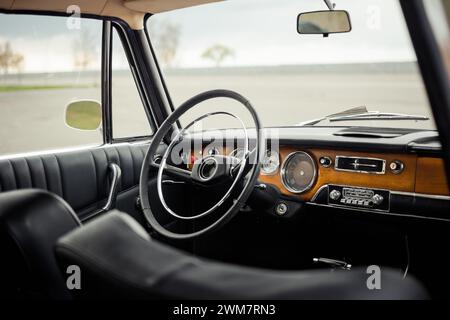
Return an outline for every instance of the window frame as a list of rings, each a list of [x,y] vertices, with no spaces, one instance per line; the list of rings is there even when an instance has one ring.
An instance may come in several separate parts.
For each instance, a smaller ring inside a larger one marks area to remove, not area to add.
[[[122,24],[115,20],[111,20],[108,40],[110,41],[108,53],[110,57],[108,63],[105,67],[109,69],[107,73],[108,79],[109,100],[107,105],[110,122],[108,126],[111,135],[110,142],[111,144],[118,143],[139,141],[152,139],[151,138],[157,130],[154,113],[151,102],[146,93],[145,86],[142,80],[142,74],[138,66],[137,58],[132,49],[130,42],[131,41]],[[141,136],[120,137],[116,138],[114,137],[113,118],[112,110],[114,102],[112,98],[112,90],[111,85],[113,80],[112,75],[112,59],[114,42],[113,41],[113,32],[116,31],[120,40],[119,39],[121,45],[124,50],[133,79],[137,89],[152,132],[152,134]]]
[[[156,55],[156,53],[152,43],[152,40],[149,34],[147,26],[148,21],[153,15],[154,14],[147,13],[144,17],[144,30],[148,44],[149,45],[152,57],[155,63],[157,72],[158,72],[158,76],[162,84],[162,86],[163,90],[168,102],[168,108],[169,106],[171,112],[175,112],[175,108],[171,97],[170,92],[167,86],[165,78],[164,73],[163,73]],[[178,130],[182,130],[182,126],[180,120],[176,120],[176,126]]]

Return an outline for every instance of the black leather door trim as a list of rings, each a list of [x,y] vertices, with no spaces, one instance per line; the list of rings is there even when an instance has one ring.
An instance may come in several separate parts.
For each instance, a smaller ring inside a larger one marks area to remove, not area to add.
[[[0,192],[29,188],[43,189],[54,193],[66,200],[81,218],[86,215],[100,208],[106,201],[109,189],[108,168],[109,163],[116,163],[122,170],[122,181],[119,187],[119,195],[136,187],[139,182],[139,175],[147,143],[122,143],[101,146],[101,147],[49,154],[9,158],[0,160]]]

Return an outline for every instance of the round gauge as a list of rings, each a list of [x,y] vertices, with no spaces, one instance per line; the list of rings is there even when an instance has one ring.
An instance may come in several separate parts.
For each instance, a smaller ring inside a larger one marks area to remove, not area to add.
[[[271,175],[275,174],[279,167],[280,163],[279,156],[278,152],[272,150],[268,150],[262,162],[261,169],[262,173],[266,175]]]
[[[296,152],[288,155],[288,156],[284,162],[281,175],[282,175],[282,182],[288,191],[295,193],[301,193],[311,188],[315,180],[316,176],[316,165],[314,161],[310,155],[304,152]]]
[[[234,149],[229,155],[230,157],[234,157],[240,159],[241,159],[245,156],[244,155],[245,152],[243,148],[236,148],[238,149]]]

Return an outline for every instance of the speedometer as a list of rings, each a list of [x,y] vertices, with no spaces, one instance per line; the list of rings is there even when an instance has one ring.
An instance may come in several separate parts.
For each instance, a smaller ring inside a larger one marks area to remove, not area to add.
[[[300,151],[301,152],[295,152],[288,155],[283,165],[281,176],[282,176],[282,182],[286,189],[291,192],[296,193],[301,193],[306,191],[310,189],[315,181],[316,175],[316,166],[315,162],[312,157],[308,154]]]
[[[275,174],[279,167],[280,163],[279,156],[278,152],[272,150],[268,150],[262,162],[261,169],[262,173],[266,175],[271,175]]]

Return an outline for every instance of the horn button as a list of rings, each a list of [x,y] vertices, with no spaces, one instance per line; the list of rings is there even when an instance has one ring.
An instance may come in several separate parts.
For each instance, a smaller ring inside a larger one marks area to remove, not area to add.
[[[199,168],[199,176],[201,179],[206,181],[212,179],[216,173],[218,169],[219,165],[216,159],[212,157],[204,160],[201,164]]]
[[[219,182],[223,180],[231,178],[230,171],[233,162],[230,157],[218,155],[204,157],[203,159],[196,160],[193,166],[191,175],[192,179],[196,181],[201,183],[214,182]]]

